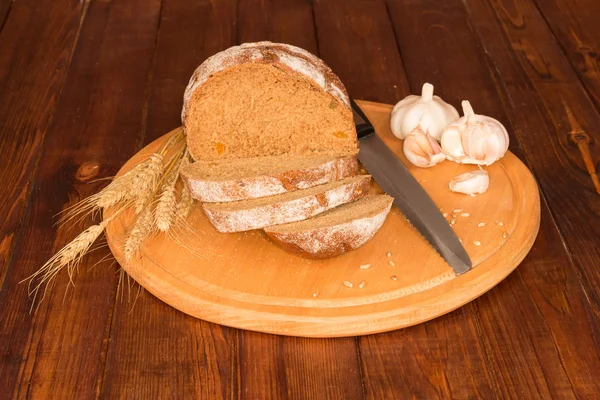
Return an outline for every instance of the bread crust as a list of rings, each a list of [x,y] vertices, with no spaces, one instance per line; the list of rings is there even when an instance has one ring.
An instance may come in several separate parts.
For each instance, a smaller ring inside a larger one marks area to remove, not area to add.
[[[355,155],[346,157],[336,158],[314,166],[297,170],[291,170],[277,173],[231,180],[215,180],[195,178],[189,168],[181,171],[183,181],[193,197],[202,202],[221,202],[238,201],[275,195],[297,190],[305,189],[315,186],[357,175],[358,169],[358,163]]]
[[[235,65],[246,63],[253,63],[276,64],[312,80],[328,93],[336,98],[351,111],[349,98],[346,89],[340,80],[322,60],[303,49],[292,45],[262,41],[263,42],[247,43],[229,48],[210,57],[201,64],[194,72],[185,91],[181,118],[185,130],[189,102],[197,88],[209,79],[211,75]]]
[[[379,213],[370,217],[359,218],[343,223],[331,226],[296,232],[277,232],[277,227],[269,228],[264,228],[265,233],[275,242],[286,250],[304,257],[319,259],[334,257],[355,249],[359,248],[372,238],[382,226],[390,210],[392,204],[391,199],[389,205]]]
[[[371,177],[367,174],[358,179],[349,181],[342,185],[331,188],[325,191],[286,201],[275,202],[252,208],[229,210],[216,210],[210,208],[210,203],[204,203],[203,208],[205,213],[214,227],[220,232],[236,232],[260,229],[265,227],[299,221],[310,218],[337,206],[351,202],[360,198],[368,193]]]

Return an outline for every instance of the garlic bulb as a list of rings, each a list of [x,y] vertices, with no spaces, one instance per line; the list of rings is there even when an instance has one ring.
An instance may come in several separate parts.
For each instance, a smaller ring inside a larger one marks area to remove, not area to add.
[[[481,169],[462,174],[450,180],[449,187],[452,192],[455,192],[467,194],[482,194],[489,188],[489,176],[487,171]]]
[[[408,96],[394,106],[391,116],[390,127],[394,135],[400,139],[405,139],[414,130],[418,127],[423,131],[427,133],[438,141],[444,128],[453,121],[459,118],[457,110],[451,105],[445,102],[439,97],[433,95],[434,86],[426,82],[422,88],[421,96],[415,95]]]
[[[428,134],[417,128],[404,140],[403,146],[403,150],[406,157],[412,164],[422,168],[431,167],[445,160],[446,156],[444,155],[440,146],[436,140]]]
[[[509,142],[508,133],[502,124],[498,121],[490,117],[475,114],[469,102],[464,100],[462,104],[464,116],[447,126],[442,133],[441,142],[441,146],[448,159],[461,163],[466,164],[489,165],[503,157],[508,148]]]

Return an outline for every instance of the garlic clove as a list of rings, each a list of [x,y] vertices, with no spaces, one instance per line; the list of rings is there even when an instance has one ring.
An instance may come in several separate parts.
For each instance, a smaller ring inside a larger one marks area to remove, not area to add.
[[[475,114],[469,102],[462,101],[463,111],[465,115],[447,126],[444,130],[441,137],[441,146],[448,159],[465,164],[489,165],[503,157],[508,149],[509,139],[507,131],[501,123],[493,118],[482,115]]]
[[[445,160],[446,157],[442,151],[440,146],[435,139],[425,132],[417,128],[404,140],[403,146],[403,150],[406,157],[412,164],[422,168],[426,168],[431,167]]]
[[[438,141],[445,126],[460,117],[457,111],[452,105],[445,102],[438,96],[433,95],[434,86],[426,82],[422,88],[421,96],[415,95],[410,95],[395,105],[392,111],[390,122],[390,128],[394,135],[400,139],[405,139],[413,131],[418,128],[424,132],[428,133]]]
[[[451,191],[466,194],[482,194],[489,188],[489,175],[487,171],[480,169],[459,175],[449,181],[449,187]]]

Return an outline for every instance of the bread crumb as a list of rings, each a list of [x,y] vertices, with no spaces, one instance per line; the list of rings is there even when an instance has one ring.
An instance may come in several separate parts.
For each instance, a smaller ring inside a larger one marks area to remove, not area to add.
[[[508,236],[507,232],[505,232],[504,231],[503,236],[504,239],[508,238]]]
[[[395,262],[392,260],[390,260],[388,261],[389,265],[394,266],[395,266]]]
[[[481,246],[481,242],[479,241],[473,241],[473,244],[476,246]]]
[[[318,292],[314,292],[312,295],[313,297],[317,297],[318,296]]]
[[[486,225],[486,223],[485,222],[481,222],[480,223],[479,222],[477,226],[479,227],[482,227]]]
[[[392,253],[391,255],[391,252],[387,252],[386,255],[388,258],[391,257]]]
[[[362,289],[363,288],[365,287],[366,283],[365,281],[361,281],[359,285],[357,286]]]
[[[461,213],[460,216],[463,217],[469,217],[470,215],[470,213],[466,213],[465,211],[465,213]]]
[[[460,208],[456,208],[458,209],[454,209],[453,212],[455,213],[459,213],[463,210]]]
[[[397,276],[396,275],[392,275],[391,278],[391,280],[396,281],[397,280]]]
[[[454,225],[456,221],[453,219],[450,221],[450,225]]]
[[[504,226],[504,223],[501,221],[496,221],[496,224],[499,226]]]
[[[371,264],[363,264],[362,266],[361,264],[359,268],[362,269],[369,269],[371,266]]]
[[[353,284],[351,282],[347,281],[343,281],[343,283],[346,287],[351,288],[353,287]]]
[[[473,193],[470,193],[469,196],[474,197],[477,195]]]
[[[442,214],[445,219],[448,215],[448,213],[444,213]]]

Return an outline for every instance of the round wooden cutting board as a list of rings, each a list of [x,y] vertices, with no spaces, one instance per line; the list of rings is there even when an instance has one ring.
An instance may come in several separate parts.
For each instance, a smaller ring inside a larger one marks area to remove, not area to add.
[[[455,219],[454,228],[472,260],[474,269],[457,277],[445,262],[411,226],[397,208],[393,207],[383,227],[372,240],[361,248],[336,258],[324,260],[310,260],[286,252],[271,242],[262,231],[228,234],[217,233],[204,215],[200,205],[196,203],[188,219],[190,229],[175,230],[174,235],[157,235],[147,240],[139,256],[128,264],[123,263],[123,241],[132,221],[131,213],[124,212],[107,226],[107,239],[114,256],[136,281],[161,300],[186,313],[205,320],[233,327],[278,334],[314,337],[333,337],[377,333],[417,324],[450,312],[486,292],[513,271],[528,253],[536,237],[540,221],[540,204],[537,186],[529,170],[510,152],[503,159],[489,167],[490,187],[486,193],[474,197],[450,192],[447,184],[452,177],[476,168],[447,161],[433,168],[422,169],[409,165],[411,171],[450,220]],[[402,153],[402,142],[392,135],[388,125],[392,106],[368,102],[359,102],[385,143],[407,164]],[[119,173],[124,173],[148,153],[157,149],[173,131],[148,146],[130,160]],[[363,264],[371,264],[370,268],[360,269]]]

